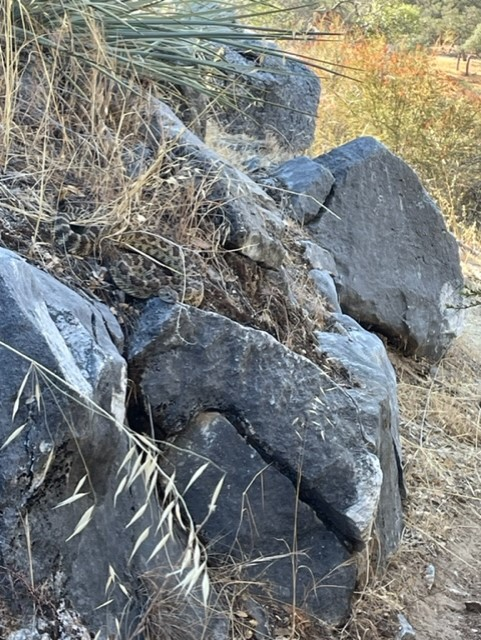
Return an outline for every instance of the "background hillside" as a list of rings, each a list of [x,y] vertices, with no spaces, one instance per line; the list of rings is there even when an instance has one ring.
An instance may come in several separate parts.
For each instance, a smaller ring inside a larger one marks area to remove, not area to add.
[[[366,35],[383,34],[392,44],[402,40],[412,45],[421,45],[426,46],[441,45],[449,47],[462,46],[472,36],[481,20],[481,3],[477,0],[470,2],[466,0],[330,0],[317,4],[302,5],[294,0],[280,0],[276,5],[292,9],[292,12],[281,17],[285,24],[290,24],[297,27],[314,22],[327,13],[340,18],[347,29],[360,29]]]

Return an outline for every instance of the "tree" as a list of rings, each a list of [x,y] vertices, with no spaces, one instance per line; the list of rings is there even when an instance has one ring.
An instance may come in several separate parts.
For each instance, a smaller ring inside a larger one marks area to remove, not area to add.
[[[473,30],[473,26],[481,22],[481,0],[410,0],[413,4],[421,9],[421,25],[422,41],[426,44],[433,44],[437,42],[448,43],[454,45],[458,45],[464,42],[471,34]]]
[[[476,55],[481,55],[481,23],[479,23],[470,37],[464,42],[463,49],[468,53],[472,53]]]
[[[421,12],[420,8],[408,3],[395,0],[372,0],[367,12],[363,18],[364,25],[368,33],[375,33],[385,36],[388,41],[392,43],[407,39],[411,40],[419,34],[421,21]]]
[[[369,35],[382,35],[390,42],[394,44],[401,40],[412,40],[418,36],[421,20],[421,9],[408,0],[330,0],[329,2],[325,2],[321,8],[317,8],[316,12],[319,16],[335,12],[338,17],[343,20],[345,26],[360,29]]]

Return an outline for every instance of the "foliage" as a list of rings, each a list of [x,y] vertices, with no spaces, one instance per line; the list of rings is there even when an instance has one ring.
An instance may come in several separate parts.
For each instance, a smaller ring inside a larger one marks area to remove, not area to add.
[[[457,221],[477,218],[480,213],[474,200],[469,194],[478,180],[481,160],[477,141],[481,135],[481,98],[435,70],[430,55],[421,49],[393,51],[384,38],[362,38],[324,45],[308,42],[302,50],[310,55],[328,55],[337,62],[358,67],[358,83],[333,78],[324,84],[324,98],[320,104],[318,136],[312,152],[318,154],[360,135],[374,135],[414,167],[430,192],[434,195],[453,224]]]
[[[419,33],[421,22],[421,9],[408,1],[398,0],[359,0],[339,1],[331,0],[315,11],[322,24],[322,16],[329,16],[331,20],[335,15],[348,30],[360,30],[366,35],[383,35],[389,42],[394,43],[407,40],[412,41]]]
[[[263,21],[275,27],[281,25],[295,29],[305,29],[310,24],[321,25],[331,22],[333,15],[341,20],[345,31],[361,30],[364,35],[384,35],[391,44],[405,43],[430,45],[439,44],[450,46],[460,46],[473,32],[473,28],[481,22],[481,0],[325,0],[320,4],[313,5],[309,0],[305,4],[299,0],[277,0],[271,7],[291,10],[282,14],[263,11],[262,20],[255,19],[257,25]],[[263,3],[256,3],[262,8]]]
[[[4,0],[0,13],[2,48],[13,38],[18,48],[35,41],[46,49],[74,56],[80,61],[85,61],[108,75],[112,73],[112,60],[119,72],[127,67],[130,75],[190,87],[210,96],[218,96],[225,91],[225,80],[234,78],[240,72],[225,58],[225,52],[229,47],[247,49],[254,54],[251,72],[255,72],[266,53],[282,56],[282,52],[274,52],[263,44],[264,39],[290,40],[300,37],[281,27],[253,26],[252,21],[268,11],[262,3],[237,3],[233,0],[218,3],[187,0],[152,0],[148,2],[133,0],[111,3],[106,0],[64,0],[60,3],[49,0]],[[269,15],[283,12],[269,7]]]
[[[463,46],[463,48],[466,52],[473,53],[477,55],[481,55],[481,23],[479,23],[475,29],[473,33],[466,41]]]
[[[422,15],[422,23],[423,43],[428,44],[433,44],[437,42],[443,44],[458,45],[465,41],[473,31],[473,27],[481,21],[481,0],[412,0],[420,8]]]
[[[421,21],[421,13],[420,8],[397,0],[372,0],[367,11],[362,19],[362,25],[367,32],[373,34],[382,35],[391,43],[403,40],[407,40],[411,41],[415,36],[419,34]]]
[[[442,44],[447,45],[458,45],[465,41],[471,34],[475,25],[481,22],[481,0],[325,0],[317,11],[321,16],[324,11],[334,11],[344,22],[347,28],[360,28],[365,32],[382,34],[392,43],[397,43],[399,39],[426,45]]]

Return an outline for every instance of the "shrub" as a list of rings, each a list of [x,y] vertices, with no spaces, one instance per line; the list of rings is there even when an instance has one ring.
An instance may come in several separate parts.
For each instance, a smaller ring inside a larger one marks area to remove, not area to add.
[[[132,0],[110,3],[106,0],[66,0],[62,2],[9,0],[0,9],[0,38],[3,49],[7,50],[14,43],[18,50],[35,42],[51,55],[66,54],[103,72],[108,76],[112,75],[112,65],[125,78],[138,77],[189,88],[219,99],[226,97],[225,82],[232,80],[240,73],[235,64],[229,62],[224,52],[230,48],[248,49],[256,58],[249,72],[256,71],[268,54],[282,56],[282,51],[274,52],[264,41],[276,38],[281,42],[295,39],[302,36],[283,26],[280,17],[293,11],[288,7],[279,9],[245,5],[240,6],[233,0],[217,3],[192,0],[151,0],[147,2]],[[262,25],[265,14],[278,17],[276,27],[267,28]]]
[[[382,38],[351,37],[335,43],[305,43],[302,50],[304,54],[320,57],[328,55],[338,63],[357,68],[354,81],[335,77],[324,83],[324,95],[319,108],[319,124],[316,139],[312,152],[317,155],[358,136],[373,135],[408,162],[418,173],[428,189],[438,201],[452,225],[460,221],[481,222],[481,210],[472,196],[473,185],[477,184],[481,160],[477,142],[481,134],[481,97],[434,69],[433,57],[424,49],[406,50],[393,48]]]

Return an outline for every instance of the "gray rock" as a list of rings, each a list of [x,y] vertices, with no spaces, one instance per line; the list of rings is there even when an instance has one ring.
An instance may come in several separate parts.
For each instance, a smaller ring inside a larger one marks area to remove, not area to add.
[[[122,155],[122,160],[124,164],[126,175],[130,178],[138,178],[141,174],[145,172],[152,163],[154,159],[154,154],[151,148],[142,143],[138,143],[132,148],[125,146]]]
[[[63,599],[70,602],[89,628],[102,631],[100,638],[117,633],[116,617],[133,632],[143,604],[140,576],[153,569],[159,582],[180,565],[184,547],[174,536],[150,563],[149,557],[159,537],[154,534],[162,512],[155,498],[148,499],[142,475],[114,498],[121,481],[131,470],[137,456],[126,461],[132,441],[123,427],[126,380],[126,366],[112,339],[118,341],[122,332],[107,308],[89,302],[48,275],[29,265],[12,252],[0,249],[0,349],[2,364],[0,371],[0,442],[3,446],[0,474],[0,550],[3,602],[10,605],[21,620],[31,618],[32,594],[28,586],[32,574],[36,585],[42,585],[42,598],[49,598],[52,606]],[[190,602],[185,620],[192,628],[204,621],[205,611]],[[147,526],[150,534],[131,558],[134,547]],[[126,528],[132,517],[146,503],[147,512]],[[83,528],[78,525],[92,507],[90,522]],[[75,494],[76,488],[81,499],[58,506]],[[115,571],[116,579],[106,588],[111,568]],[[168,584],[177,586],[180,575]],[[165,533],[166,524],[158,534]]]
[[[337,275],[336,265],[334,259],[330,253],[315,243],[307,240],[303,240],[299,243],[304,249],[304,258],[310,265],[312,269],[324,270],[333,276]]]
[[[316,118],[321,89],[319,77],[308,67],[283,55],[270,55],[258,54],[254,49],[241,51],[226,47],[225,60],[235,67],[239,74],[234,88],[229,87],[229,94],[235,103],[233,107],[220,109],[217,115],[225,129],[231,133],[243,133],[264,140],[267,134],[275,136],[278,144],[294,153],[302,152],[312,144],[316,126]],[[275,45],[271,44],[272,51],[281,52]],[[264,42],[263,47],[270,45]]]
[[[185,497],[188,508],[196,523],[204,523],[199,534],[207,541],[210,561],[229,558],[240,566],[237,570],[240,579],[264,585],[263,592],[289,604],[296,600],[311,613],[338,625],[345,619],[350,606],[350,596],[355,585],[356,567],[349,562],[350,554],[337,538],[317,517],[310,507],[297,499],[296,487],[272,465],[267,464],[256,450],[247,443],[232,424],[218,413],[200,413],[175,442],[176,448],[167,452],[166,459],[175,469],[179,488],[185,490],[194,472],[208,459],[211,464],[203,474],[201,480],[189,488]],[[209,505],[217,485],[223,478],[224,484],[214,512],[208,517]]]
[[[101,575],[107,580],[109,563],[118,569],[120,578],[126,580],[127,589],[131,583],[125,572],[128,556],[123,557],[124,571],[120,569],[122,556],[135,540],[133,532],[124,532],[120,509],[129,509],[132,503],[123,496],[116,512],[111,502],[117,480],[114,474],[105,474],[115,460],[122,460],[127,451],[127,440],[116,427],[109,414],[122,418],[125,387],[125,364],[110,337],[110,330],[117,331],[113,317],[109,317],[109,325],[95,307],[47,275],[34,269],[11,252],[0,250],[0,297],[1,303],[0,340],[2,353],[0,430],[3,441],[22,424],[25,428],[2,452],[0,508],[3,514],[0,524],[0,552],[3,567],[29,576],[29,557],[24,522],[28,515],[29,534],[34,551],[32,559],[36,581],[62,585],[58,589],[69,593],[81,613],[90,614],[93,622],[105,622],[126,604],[125,595],[115,594],[115,604],[101,613],[91,611],[106,600]],[[92,475],[85,489],[88,495],[69,506],[58,509],[53,508],[72,494],[77,484],[88,470]],[[96,496],[93,523],[70,542],[66,542],[87,509],[93,506],[92,495]],[[118,548],[106,544],[105,529],[108,525],[118,530]],[[17,592],[11,596],[19,607],[31,610],[26,594]],[[12,422],[12,405],[20,393],[18,410]],[[31,371],[30,361],[37,363]],[[38,392],[32,385],[37,380]]]
[[[349,515],[355,520],[360,518],[359,529],[366,527],[362,523],[374,509],[369,501],[378,501],[376,520],[376,531],[380,541],[380,564],[384,563],[387,556],[397,548],[402,530],[402,511],[401,498],[406,495],[401,464],[402,456],[398,427],[399,422],[396,377],[382,342],[377,336],[366,331],[350,317],[342,314],[333,314],[330,331],[316,332],[319,352],[334,366],[343,371],[349,382],[349,398],[358,409],[366,439],[372,438],[367,434],[375,434],[372,444],[379,457],[383,479],[380,496],[366,488],[364,492],[365,502],[359,501],[356,506],[356,512]],[[376,434],[376,423],[380,420],[379,430]]]
[[[60,640],[91,640],[91,634],[82,623],[80,617],[77,612],[67,608],[65,602],[61,601],[56,613],[56,617],[58,621]]]
[[[371,372],[356,364],[360,357],[353,348],[353,370],[344,366],[325,370],[287,349],[266,333],[243,327],[216,314],[164,304],[161,300],[152,300],[147,304],[136,329],[129,350],[131,375],[143,393],[159,437],[180,434],[192,418],[202,412],[215,411],[224,416],[267,464],[271,464],[299,488],[300,499],[310,507],[321,521],[349,548],[361,548],[367,539],[378,512],[392,513],[378,524],[392,530],[378,532],[380,539],[389,542],[387,552],[391,549],[391,541],[400,537],[401,518],[398,481],[388,487],[395,494],[390,496],[380,470],[390,468],[387,482],[398,478],[396,451],[397,416],[392,395],[393,372],[378,371],[379,380],[385,375],[384,389],[376,387],[376,393],[369,393]],[[355,391],[360,384],[368,396],[365,404]],[[371,357],[369,352],[364,354],[366,361]]]
[[[268,613],[266,608],[264,608],[252,598],[247,598],[244,602],[245,610],[255,622],[255,631],[257,635],[266,640],[271,640],[272,636],[271,634]]]
[[[244,255],[268,267],[276,268],[284,261],[285,251],[278,237],[282,235],[285,225],[271,198],[252,180],[244,174],[230,165],[187,129],[167,105],[156,99],[151,99],[147,136],[149,145],[156,149],[160,147],[164,149],[171,143],[176,156],[181,157],[183,163],[191,168],[193,175],[197,174],[202,177],[206,203],[213,208],[211,212],[218,224],[225,228],[226,235],[225,242],[229,247],[237,249]]]
[[[434,361],[439,359],[459,330],[462,319],[457,309],[459,293],[463,283],[456,240],[447,230],[439,210],[423,188],[415,173],[401,160],[373,138],[360,138],[315,159],[331,171],[336,181],[325,205],[329,208],[320,219],[309,226],[312,236],[319,245],[329,250],[334,256],[338,273],[336,282],[342,309],[365,326],[370,326],[402,344],[409,353],[415,353]]]
[[[275,178],[281,189],[285,191],[285,195],[289,204],[289,212],[292,218],[302,224],[310,223],[322,213],[324,203],[331,190],[334,180],[332,173],[321,164],[305,156],[301,156],[290,160],[277,167],[271,176]]]
[[[336,288],[333,277],[326,271],[318,269],[313,269],[309,272],[309,276],[314,283],[318,291],[327,303],[330,310],[337,313],[341,312]]]
[[[399,625],[398,632],[396,635],[395,640],[414,640],[416,637],[416,633],[414,629],[410,623],[407,619],[403,614],[399,613],[398,618]]]
[[[47,634],[41,634],[34,629],[26,629],[28,628],[18,630],[9,634],[6,640],[51,640],[51,636]]]

